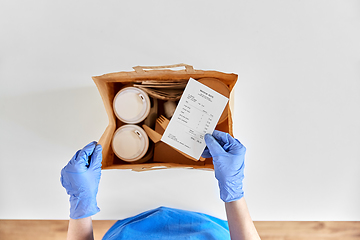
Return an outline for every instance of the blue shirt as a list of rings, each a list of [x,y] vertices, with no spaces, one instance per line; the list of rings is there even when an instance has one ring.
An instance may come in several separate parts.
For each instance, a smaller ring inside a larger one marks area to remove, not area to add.
[[[170,240],[174,239],[203,240],[219,239],[224,240],[230,239],[229,229],[227,221],[222,220],[202,213],[193,212],[165,207],[159,207],[159,208],[144,212],[136,216],[117,221],[108,231],[104,236],[103,240],[141,239],[146,240],[151,239],[155,239],[159,240],[163,239]]]

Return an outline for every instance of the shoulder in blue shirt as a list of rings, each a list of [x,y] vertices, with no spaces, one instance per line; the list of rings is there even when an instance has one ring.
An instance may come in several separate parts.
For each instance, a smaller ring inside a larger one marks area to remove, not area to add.
[[[147,211],[133,217],[117,221],[108,231],[104,236],[102,240],[111,240],[115,239],[120,240],[124,239],[128,240],[133,239],[143,239],[141,240],[155,239],[159,240],[164,239],[170,240],[174,239],[203,240],[219,239],[224,240],[230,239],[228,224],[226,221],[201,213],[194,212],[170,208],[164,207],[159,207],[159,208]]]

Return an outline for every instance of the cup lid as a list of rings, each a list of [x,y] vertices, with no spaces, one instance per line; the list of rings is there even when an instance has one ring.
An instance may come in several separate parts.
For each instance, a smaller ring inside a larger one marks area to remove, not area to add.
[[[128,162],[132,162],[140,159],[144,156],[147,151],[149,146],[149,142],[148,137],[145,131],[141,127],[134,125],[128,124],[123,126],[116,130],[113,137],[112,146],[113,150],[117,157],[123,160]]]
[[[148,94],[142,90],[138,88],[134,87],[125,87],[117,93],[113,101],[113,107],[115,115],[123,122],[126,123],[135,124],[140,122],[144,120],[148,115],[150,111],[150,100]]]

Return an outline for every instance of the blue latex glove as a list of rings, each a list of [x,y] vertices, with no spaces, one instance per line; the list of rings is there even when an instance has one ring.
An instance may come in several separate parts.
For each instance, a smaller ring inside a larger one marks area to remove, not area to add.
[[[215,130],[212,135],[206,134],[204,138],[207,146],[203,152],[202,157],[207,158],[212,157],[215,171],[215,176],[218,181],[220,190],[220,195],[221,199],[225,202],[229,202],[237,200],[243,197],[244,193],[242,189],[242,181],[244,177],[244,160],[246,149],[239,141],[227,133]]]
[[[91,142],[82,149],[78,151],[68,163],[61,171],[61,184],[66,190],[68,195],[70,195],[70,218],[75,219],[83,218],[91,216],[100,211],[97,205],[96,196],[98,191],[98,187],[101,175],[102,147],[95,142]]]

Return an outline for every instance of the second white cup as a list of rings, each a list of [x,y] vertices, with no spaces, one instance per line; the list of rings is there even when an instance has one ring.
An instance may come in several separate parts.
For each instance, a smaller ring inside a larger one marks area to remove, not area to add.
[[[114,134],[112,142],[112,147],[114,152],[117,157],[127,162],[135,163],[139,160],[145,155],[148,150],[149,146],[149,140],[147,135],[145,131],[139,126],[130,124],[126,124],[119,128]]]

